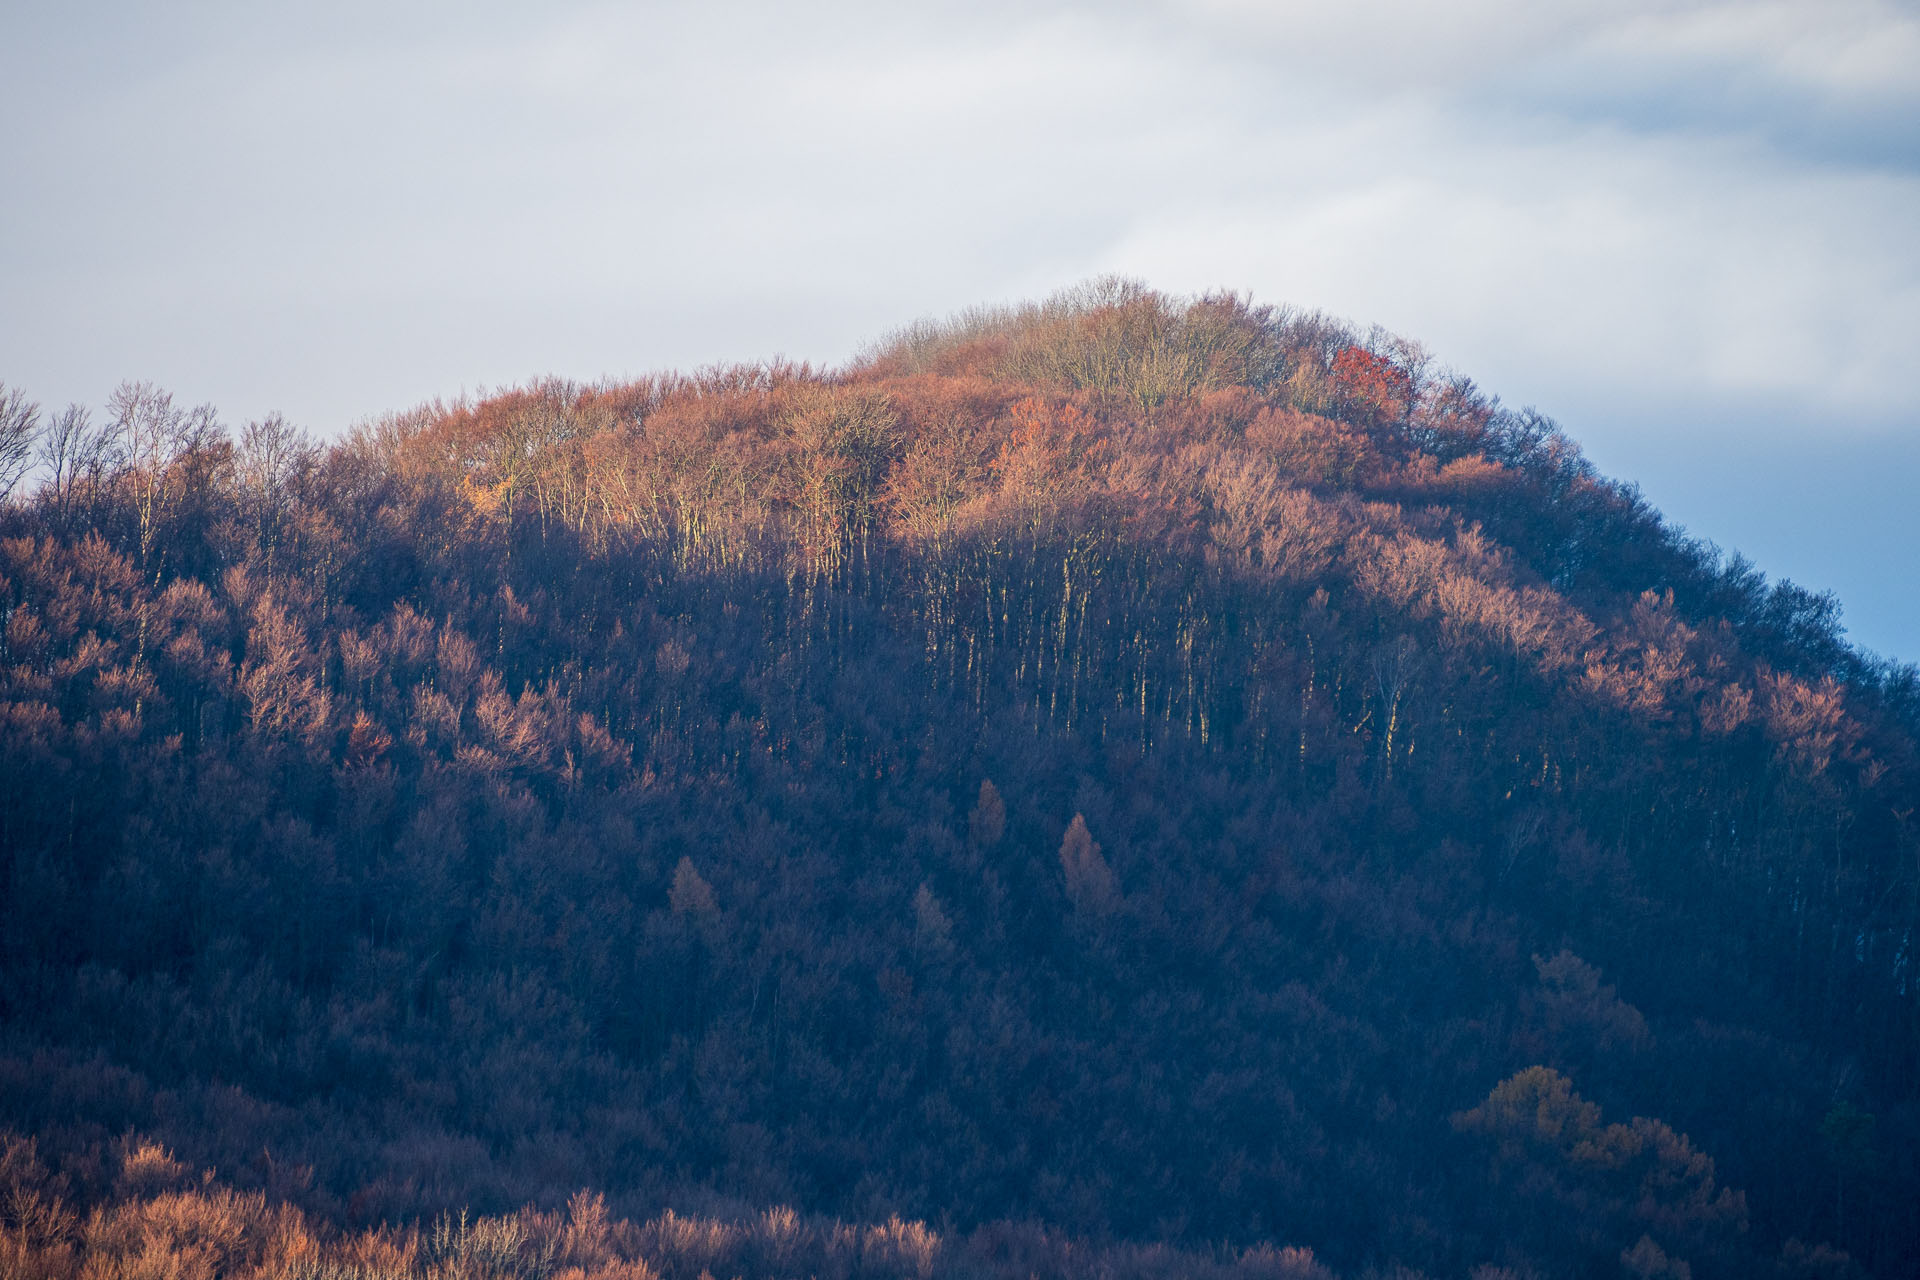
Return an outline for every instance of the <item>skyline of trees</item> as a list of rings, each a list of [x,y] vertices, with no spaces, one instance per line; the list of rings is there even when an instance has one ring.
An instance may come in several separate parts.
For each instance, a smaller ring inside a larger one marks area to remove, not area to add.
[[[39,447],[44,469],[0,508],[0,1119],[103,1205],[112,1143],[134,1130],[247,1191],[273,1189],[257,1158],[310,1170],[303,1188],[273,1191],[319,1222],[416,1224],[448,1210],[556,1212],[584,1186],[637,1222],[668,1208],[741,1219],[768,1209],[966,1233],[1027,1221],[1075,1241],[1312,1250],[1312,1267],[1561,1274],[1902,1274],[1918,1262],[1920,1027],[1912,961],[1920,915],[1920,679],[1843,642],[1835,604],[1679,534],[1537,414],[1513,412],[1403,341],[1226,296],[1179,300],[1109,280],[1043,303],[911,327],[839,371],[773,364],[586,387],[550,380],[479,401],[395,413],[323,446],[274,418],[238,432],[146,385],[50,418],[0,393],[0,422]]]

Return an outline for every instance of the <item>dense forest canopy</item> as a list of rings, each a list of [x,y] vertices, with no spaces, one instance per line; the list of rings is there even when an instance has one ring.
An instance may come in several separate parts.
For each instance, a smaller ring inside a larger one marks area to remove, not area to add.
[[[237,431],[145,384],[54,414],[0,388],[0,1160],[0,1267],[19,1275],[644,1276],[1062,1275],[1895,1276],[1920,1271],[1920,997],[1913,968],[1920,909],[1920,678],[1844,643],[1836,605],[1681,534],[1535,412],[1516,412],[1395,337],[1223,295],[1184,300],[1105,280],[1039,304],[913,326],[835,371],[776,363],[589,386],[553,381],[377,420],[323,445],[274,417]]]

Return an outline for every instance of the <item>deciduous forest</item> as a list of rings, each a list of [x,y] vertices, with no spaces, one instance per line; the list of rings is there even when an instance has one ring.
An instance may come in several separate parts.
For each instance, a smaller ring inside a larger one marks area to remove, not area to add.
[[[834,370],[776,363],[583,386],[555,380],[388,416],[321,443],[275,417],[234,427],[145,383],[60,411],[0,387],[0,1271],[36,1279],[765,1278],[1893,1277],[1920,1274],[1920,676],[1846,644],[1836,604],[1677,530],[1537,413],[1513,410],[1403,339],[1228,295],[1184,299],[1105,279],[1044,302],[914,325]]]

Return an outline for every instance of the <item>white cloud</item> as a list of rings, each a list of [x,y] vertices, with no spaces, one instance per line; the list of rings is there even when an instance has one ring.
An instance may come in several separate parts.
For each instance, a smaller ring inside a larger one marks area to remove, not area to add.
[[[412,324],[435,295],[496,312],[504,351],[533,300],[644,319],[702,305],[702,297],[802,296],[883,324],[936,304],[1114,265],[1169,283],[1231,284],[1395,324],[1461,355],[1568,379],[1632,377],[1664,389],[1693,383],[1882,420],[1916,407],[1900,365],[1916,329],[1918,187],[1905,171],[1802,163],[1745,132],[1696,127],[1646,138],[1610,103],[1570,118],[1580,101],[1760,78],[1854,101],[1912,95],[1901,70],[1916,24],[1885,4],[1425,4],[1370,0],[1344,6],[1201,2],[1125,10],[1002,8],[983,17],[882,7],[571,7],[546,17],[354,8],[298,26],[236,9],[173,33],[139,71],[51,109],[51,128],[12,155],[39,199],[5,214],[5,267],[32,288],[63,293],[54,315],[112,306],[130,328],[172,312],[365,308],[365,325]],[[1570,78],[1543,88],[1541,66]]]

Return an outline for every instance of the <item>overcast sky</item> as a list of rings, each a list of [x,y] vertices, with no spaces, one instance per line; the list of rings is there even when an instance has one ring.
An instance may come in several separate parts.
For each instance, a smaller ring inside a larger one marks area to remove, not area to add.
[[[121,378],[153,380],[237,423],[277,408],[319,434],[420,400],[556,373],[586,379],[781,354],[832,363],[913,317],[1043,294],[1098,272],[1121,271],[1173,292],[1228,287],[1402,332],[1513,405],[1536,405],[1682,525],[1809,587],[1838,590],[1857,643],[1920,659],[1920,375],[1920,6],[1872,0],[1716,4],[1515,0],[1061,4],[417,4],[339,0],[310,6],[9,0],[0,15],[0,378],[46,403],[99,402]]]

